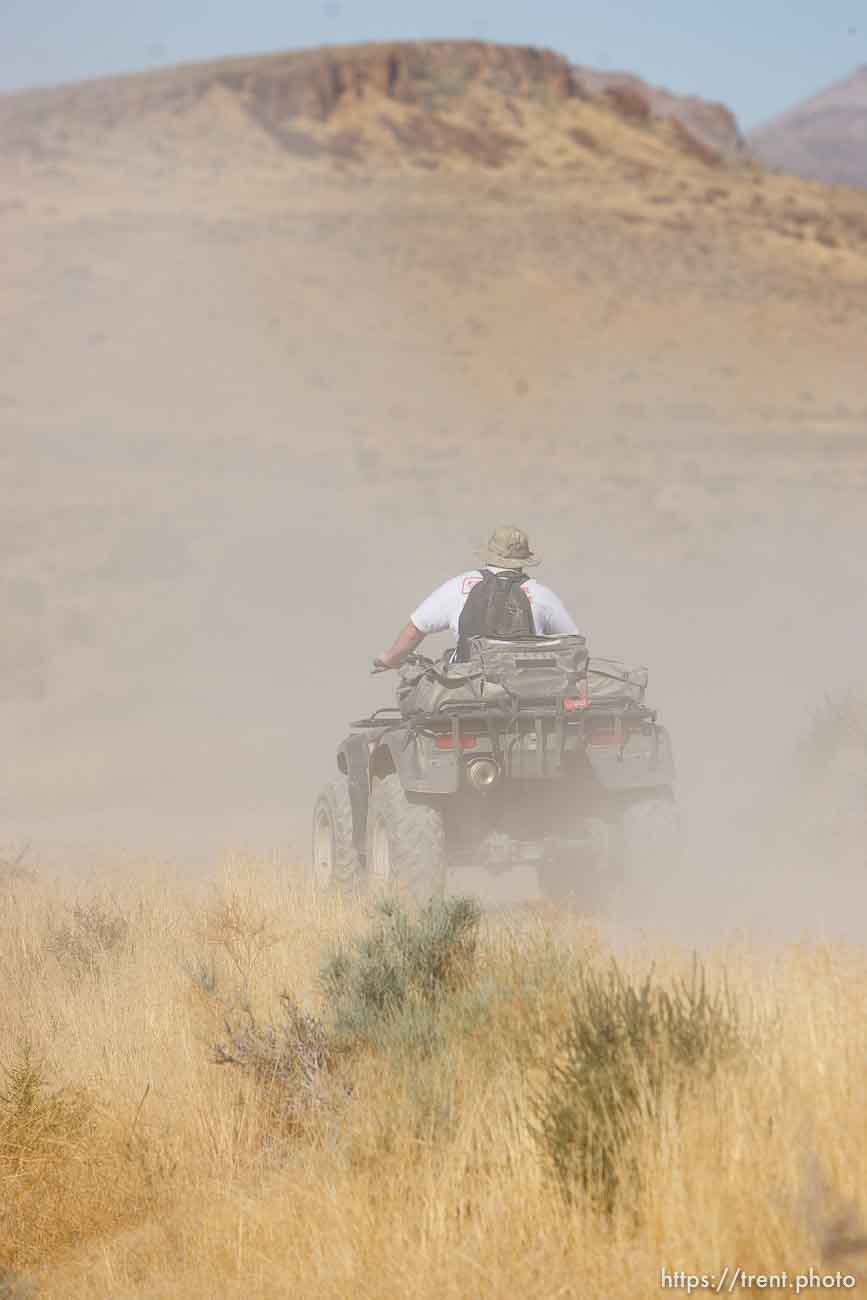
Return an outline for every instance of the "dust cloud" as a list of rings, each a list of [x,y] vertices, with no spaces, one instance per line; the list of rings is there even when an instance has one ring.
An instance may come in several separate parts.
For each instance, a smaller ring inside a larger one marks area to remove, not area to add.
[[[628,277],[611,262],[578,282],[565,258],[561,214],[488,206],[477,223],[416,188],[402,214],[347,183],[294,214],[192,219],[161,215],[52,219],[16,225],[15,326],[2,383],[3,635],[0,692],[4,739],[2,845],[24,845],[36,862],[122,873],[154,860],[199,875],[231,853],[305,862],[310,808],[349,720],[390,701],[392,678],[370,678],[368,668],[430,588],[466,565],[496,522],[517,521],[545,558],[539,576],[561,594],[596,652],[647,664],[651,699],[672,732],[689,843],[685,863],[643,895],[636,922],[700,939],[728,929],[861,931],[863,855],[808,861],[797,831],[806,812],[792,769],[800,737],[829,688],[862,680],[867,597],[863,581],[865,445],[850,316],[835,362],[794,347],[784,383],[774,303],[812,330],[810,297],[769,292],[766,315],[727,301],[724,329],[708,273],[686,306],[657,285],[632,307],[616,301]],[[767,411],[759,385],[770,377],[790,395]],[[848,426],[835,425],[831,395],[848,411]],[[637,249],[626,271],[637,271],[647,252]]]

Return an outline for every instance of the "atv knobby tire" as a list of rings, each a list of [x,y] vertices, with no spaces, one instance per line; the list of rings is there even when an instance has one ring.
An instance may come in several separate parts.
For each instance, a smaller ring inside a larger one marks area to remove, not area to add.
[[[347,779],[341,777],[330,782],[321,789],[314,806],[312,848],[313,879],[317,887],[324,891],[350,892],[356,887],[362,871],[362,864],[353,840],[353,818]]]
[[[443,813],[437,808],[424,800],[409,800],[397,774],[390,774],[374,782],[369,804],[367,820],[366,861],[368,884],[372,890],[403,890],[421,903],[443,896],[445,881],[445,839]]]

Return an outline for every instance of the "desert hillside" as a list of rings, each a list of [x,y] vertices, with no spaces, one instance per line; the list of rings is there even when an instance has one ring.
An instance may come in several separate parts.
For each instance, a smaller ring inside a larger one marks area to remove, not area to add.
[[[751,132],[749,139],[750,147],[765,164],[800,176],[830,184],[867,187],[867,66],[862,66],[851,75]]]
[[[257,389],[257,428],[282,417],[288,387],[309,424],[383,435],[382,386],[397,359],[403,382],[401,441],[436,409],[448,417],[523,423],[532,393],[533,422],[556,434],[579,408],[622,426],[679,422],[789,428],[804,417],[836,427],[861,422],[861,308],[867,272],[867,200],[766,173],[717,149],[633,84],[597,85],[550,52],[468,43],[327,50],[235,60],[7,97],[0,102],[4,330],[14,341],[2,379],[6,417],[31,428],[80,418],[97,425],[170,421],[180,427],[249,418],[245,382]],[[53,382],[39,380],[49,357]]]
[[[838,681],[849,672],[865,475],[864,311],[867,300],[867,196],[765,173],[736,149],[724,153],[633,84],[598,84],[554,53],[478,43],[339,48],[224,61],[0,98],[0,472],[7,491],[2,519],[4,634],[0,694],[5,735],[6,840],[89,846],[75,854],[164,851],[199,858],[224,845],[304,845],[310,804],[347,719],[389,694],[364,671],[424,593],[458,567],[498,518],[522,521],[547,557],[545,571],[600,649],[647,661],[682,750],[682,781],[714,799],[723,772],[748,791],[739,709],[760,697],[775,738],[748,757],[768,766],[799,725],[788,691],[835,639]],[[709,757],[700,719],[709,673],[731,704]]]

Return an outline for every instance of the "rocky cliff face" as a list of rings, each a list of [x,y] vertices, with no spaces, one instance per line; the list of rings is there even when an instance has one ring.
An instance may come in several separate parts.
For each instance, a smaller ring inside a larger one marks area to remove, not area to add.
[[[749,143],[756,155],[766,164],[809,179],[831,184],[867,187],[867,64],[849,77],[749,134]]]
[[[579,85],[586,94],[607,100],[615,110],[647,119],[673,122],[699,146],[722,157],[731,157],[743,154],[747,147],[734,115],[725,105],[695,96],[681,96],[649,84],[633,74],[622,72],[607,72],[576,66],[573,70]]]
[[[743,144],[733,116],[721,106],[670,95],[625,74],[603,74],[572,67],[566,59],[551,51],[478,42],[435,41],[339,47],[226,60],[77,85],[0,97],[0,157],[56,163],[89,146],[111,139],[121,153],[133,137],[167,153],[183,125],[198,114],[199,134],[207,138],[209,114],[230,106],[235,119],[263,133],[284,152],[300,159],[323,159],[342,168],[364,162],[401,161],[430,168],[453,160],[495,169],[517,162],[527,166],[572,166],[592,153],[633,152],[628,142],[612,140],[605,120],[617,119],[629,127],[670,124],[663,147],[713,165],[741,152]]]
[[[179,115],[192,109],[210,93],[223,90],[235,96],[245,112],[266,131],[289,140],[299,123],[329,124],[338,114],[392,104],[434,115],[452,110],[472,89],[505,98],[558,104],[583,94],[567,60],[550,51],[473,42],[428,42],[381,44],[329,48],[236,59],[0,97],[0,147],[4,153],[34,153],[61,149],[72,127],[111,130],[157,113]]]
[[[525,47],[508,47],[476,42],[431,42],[365,46],[295,53],[224,68],[218,73],[218,82],[239,93],[261,121],[273,127],[297,117],[326,121],[343,105],[363,103],[370,95],[433,112],[448,108],[474,85],[504,96],[535,99],[566,100],[580,93],[570,66],[562,57],[549,51]]]

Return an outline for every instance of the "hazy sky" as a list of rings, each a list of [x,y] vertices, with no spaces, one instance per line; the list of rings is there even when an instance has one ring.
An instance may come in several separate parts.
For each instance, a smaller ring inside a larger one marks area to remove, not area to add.
[[[469,37],[552,47],[580,63],[635,71],[653,82],[728,102],[746,128],[780,111],[867,62],[867,14],[863,0],[592,0],[438,0],[426,5],[407,0],[168,0],[128,5],[117,0],[0,0],[0,91],[230,54],[330,43],[392,38]]]

